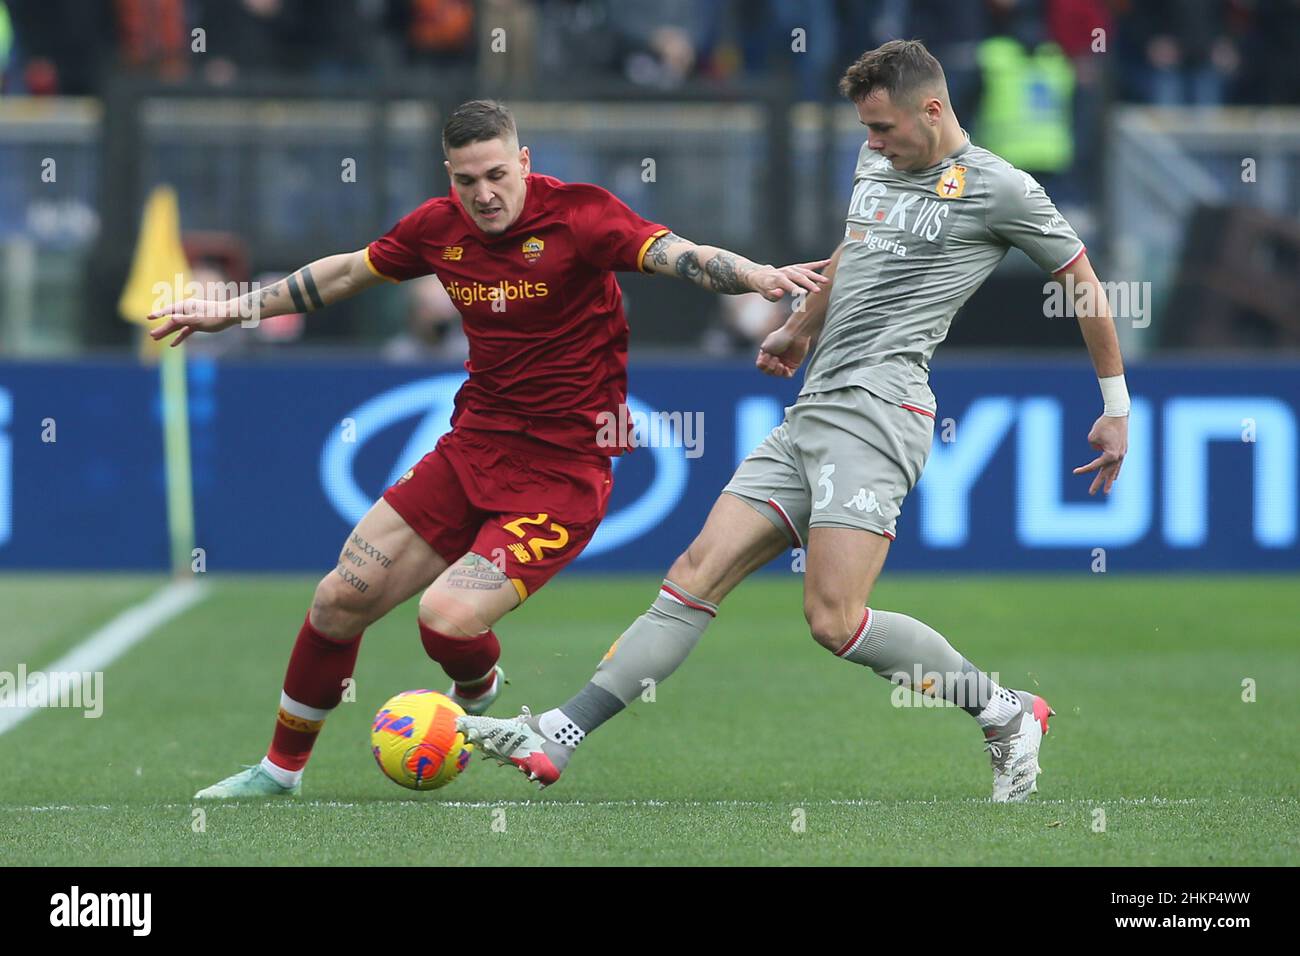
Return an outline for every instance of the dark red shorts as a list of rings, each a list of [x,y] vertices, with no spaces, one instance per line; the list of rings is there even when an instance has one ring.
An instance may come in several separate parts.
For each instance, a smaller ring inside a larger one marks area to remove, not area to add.
[[[385,492],[383,498],[449,564],[471,551],[502,567],[523,600],[579,555],[590,540],[605,513],[612,488],[612,469],[609,462],[585,458],[565,459],[563,450],[517,434],[455,428],[440,439],[435,448]]]

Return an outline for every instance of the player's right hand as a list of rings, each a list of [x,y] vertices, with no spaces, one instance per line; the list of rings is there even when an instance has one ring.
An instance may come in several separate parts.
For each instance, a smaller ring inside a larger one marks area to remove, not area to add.
[[[177,346],[196,331],[215,333],[237,324],[240,320],[239,314],[230,315],[233,303],[225,301],[186,299],[149,314],[148,320],[166,318],[165,322],[149,331],[151,338],[161,342],[174,332],[180,332],[170,343],[171,348]]]
[[[786,378],[792,377],[807,354],[811,339],[807,336],[795,335],[784,326],[769,333],[762,343],[756,361],[756,367],[765,374]]]
[[[757,292],[769,301],[778,301],[787,293],[798,295],[814,294],[821,291],[831,280],[817,271],[829,264],[830,259],[796,264],[779,267],[767,265],[758,267],[749,274],[748,283],[753,291]]]

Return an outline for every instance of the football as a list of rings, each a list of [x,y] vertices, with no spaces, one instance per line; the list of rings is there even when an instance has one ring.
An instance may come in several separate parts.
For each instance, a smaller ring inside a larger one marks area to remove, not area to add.
[[[464,714],[463,709],[442,693],[422,689],[403,692],[389,699],[377,713],[372,726],[371,737],[372,752],[381,770],[391,780],[408,789],[427,790],[440,788],[456,779],[468,765],[473,748],[456,729],[456,719]]]

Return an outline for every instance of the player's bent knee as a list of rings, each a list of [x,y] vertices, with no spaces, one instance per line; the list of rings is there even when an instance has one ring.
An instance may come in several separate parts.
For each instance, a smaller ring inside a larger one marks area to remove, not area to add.
[[[680,554],[670,567],[666,578],[693,593],[698,593],[700,583],[697,579],[700,567],[698,557],[698,552],[693,544]]]
[[[434,631],[452,637],[472,637],[490,628],[492,622],[486,620],[482,609],[476,607],[470,602],[450,594],[445,590],[435,586],[426,590],[419,603],[418,617],[421,624]]]
[[[356,635],[375,619],[375,613],[380,604],[378,589],[373,583],[359,579],[347,580],[336,569],[318,583],[313,599],[310,618],[314,627],[324,635],[342,640]]]
[[[729,588],[725,587],[726,581],[727,565],[715,552],[708,542],[701,537],[696,539],[674,562],[667,573],[667,579],[690,593],[706,600],[718,602],[724,598]]]
[[[818,644],[834,653],[842,649],[851,635],[851,629],[843,613],[837,608],[821,604],[805,603],[805,617],[812,637]]]

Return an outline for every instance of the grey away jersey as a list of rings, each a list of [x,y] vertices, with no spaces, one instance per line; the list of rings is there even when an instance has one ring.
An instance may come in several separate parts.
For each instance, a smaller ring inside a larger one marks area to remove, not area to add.
[[[936,166],[918,172],[896,172],[888,160],[863,146],[858,158],[843,247],[822,334],[807,372],[800,395],[856,384],[895,404],[912,404],[933,412],[935,405],[928,383],[929,359],[947,333],[953,316],[1014,244],[1047,272],[1057,272],[1079,257],[1084,245],[1033,177],[969,141]]]

